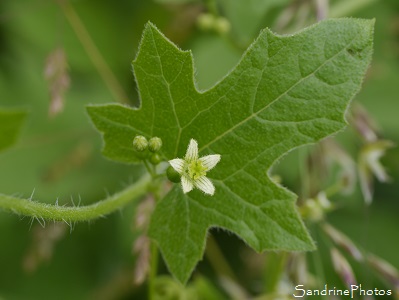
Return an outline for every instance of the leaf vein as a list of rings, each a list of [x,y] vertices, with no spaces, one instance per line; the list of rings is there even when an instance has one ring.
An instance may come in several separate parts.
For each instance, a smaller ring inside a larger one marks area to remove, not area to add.
[[[266,109],[286,95],[294,88],[305,80],[307,79],[323,67],[329,62],[333,60],[345,50],[346,50],[348,46],[352,44],[354,42],[355,38],[350,42],[350,43],[330,58],[325,61],[313,71],[309,74],[307,76],[303,77],[286,90],[286,91],[277,97],[273,101],[269,102],[266,106],[260,109],[256,112],[250,115],[246,118],[239,122],[231,128],[223,133],[219,135],[199,149],[201,151],[205,149],[210,145],[223,137],[240,126]]]
[[[168,92],[168,97],[170,101],[176,123],[179,129],[177,137],[175,150],[174,155],[175,157],[177,154],[178,146],[179,144],[182,130],[180,124],[173,99],[170,88],[170,85],[166,78],[164,74],[163,66],[160,54],[158,49],[157,42],[156,43],[152,30],[151,33],[153,41],[159,62],[162,75],[163,78],[166,84]]]

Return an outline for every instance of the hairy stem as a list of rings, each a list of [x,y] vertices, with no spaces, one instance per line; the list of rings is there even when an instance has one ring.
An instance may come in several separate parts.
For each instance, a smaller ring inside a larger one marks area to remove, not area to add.
[[[45,219],[57,221],[73,222],[78,221],[86,221],[98,218],[108,214],[122,207],[133,200],[146,193],[151,182],[150,176],[146,175],[132,185],[121,191],[98,202],[87,206],[75,207],[68,207],[36,202],[29,199],[24,199],[6,195],[0,193],[0,209],[21,215],[30,216],[36,218],[40,221]]]

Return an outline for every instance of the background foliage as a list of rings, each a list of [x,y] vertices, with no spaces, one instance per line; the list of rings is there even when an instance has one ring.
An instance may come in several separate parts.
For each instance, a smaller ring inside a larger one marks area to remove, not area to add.
[[[88,104],[101,104],[128,98],[130,104],[137,104],[138,100],[130,65],[135,55],[144,25],[150,19],[174,42],[184,49],[192,49],[195,61],[197,85],[201,88],[209,88],[236,64],[247,44],[266,26],[279,33],[292,32],[316,21],[313,0],[304,9],[303,23],[297,22],[291,26],[281,26],[281,15],[292,1],[268,1],[269,5],[259,6],[260,1],[251,1],[244,7],[235,7],[231,1],[220,1],[220,6],[231,23],[233,41],[211,32],[198,29],[195,23],[196,17],[205,8],[201,1],[178,1],[191,3],[182,5],[168,3],[177,1],[118,1],[80,0],[71,2],[72,8],[48,0],[18,1],[5,0],[0,3],[0,108],[25,108],[30,112],[18,144],[0,155],[0,193],[23,195],[49,203],[71,203],[71,199],[88,204],[120,189],[137,178],[142,173],[141,169],[112,163],[100,156],[101,140],[91,125],[84,108]],[[42,263],[34,254],[40,232],[37,222],[30,225],[31,220],[0,212],[0,299],[84,299],[88,298],[123,299],[143,292],[143,287],[134,287],[131,282],[135,258],[130,251],[137,233],[131,223],[136,206],[132,205],[121,212],[89,224],[77,224],[70,235],[68,228],[59,230],[60,239],[50,253],[51,259]],[[371,113],[381,127],[384,137],[398,143],[399,137],[397,115],[399,104],[397,100],[397,84],[399,77],[399,5],[396,0],[366,1],[355,0],[353,7],[345,7],[344,1],[331,1],[330,16],[376,18],[375,51],[373,62],[361,93],[356,97]],[[399,227],[397,198],[399,192],[397,180],[399,176],[398,149],[394,147],[383,160],[393,180],[391,184],[377,184],[373,205],[365,208],[360,191],[349,197],[340,196],[336,200],[344,207],[329,216],[329,221],[364,247],[399,267],[397,234]],[[71,87],[66,91],[64,111],[55,117],[48,117],[49,99],[48,85],[43,74],[49,54],[61,46],[66,54]],[[257,255],[234,236],[218,231],[214,236],[241,283],[255,293],[261,277],[253,276],[254,270],[250,267]],[[301,162],[311,148],[290,153],[276,168],[275,172],[283,178],[283,183],[295,192],[299,192]],[[123,93],[111,92],[108,86],[112,80],[104,82],[93,61],[96,51],[85,45],[85,29],[121,86]],[[312,232],[320,247],[320,259],[326,260],[324,273],[329,282],[339,284],[339,279],[331,270],[327,257],[328,253],[318,232]],[[354,131],[348,130],[337,137],[345,147],[355,150]],[[197,268],[197,272],[216,282],[209,260],[205,259]],[[379,280],[364,273],[363,280],[374,286],[381,286]],[[77,26],[76,15],[86,28]],[[366,266],[357,265],[361,271],[367,270]]]

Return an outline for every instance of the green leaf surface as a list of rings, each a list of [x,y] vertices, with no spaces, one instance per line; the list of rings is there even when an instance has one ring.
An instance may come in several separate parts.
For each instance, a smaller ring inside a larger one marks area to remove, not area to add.
[[[0,109],[0,152],[12,146],[17,140],[19,133],[24,122],[26,118],[27,113],[22,110],[8,110]]]
[[[267,172],[277,159],[298,146],[315,142],[344,128],[346,124],[344,115],[350,100],[359,89],[371,58],[372,46],[373,20],[341,19],[321,22],[294,35],[279,36],[266,29],[259,36],[246,52],[236,67],[213,88],[201,92],[196,89],[193,78],[193,60],[190,52],[180,50],[168,40],[150,23],[145,28],[139,51],[133,65],[134,71],[142,102],[139,110],[117,105],[89,106],[88,112],[97,129],[103,133],[105,143],[103,154],[113,160],[129,163],[138,162],[131,145],[133,137],[138,134],[148,137],[159,136],[163,141],[163,154],[169,159],[184,156],[190,138],[198,140],[200,156],[214,153],[221,154],[221,162],[206,175],[212,180],[216,188],[215,196],[207,196],[196,190],[184,195],[178,183],[158,204],[151,221],[150,236],[155,239],[172,274],[182,282],[186,282],[203,253],[208,228],[219,227],[235,233],[257,252],[269,250],[301,251],[314,249],[314,245],[295,208],[295,195],[272,181]]]

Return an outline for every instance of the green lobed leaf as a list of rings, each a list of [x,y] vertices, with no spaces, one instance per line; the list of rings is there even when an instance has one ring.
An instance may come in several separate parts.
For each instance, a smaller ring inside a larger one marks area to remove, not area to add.
[[[22,110],[8,110],[0,109],[0,152],[12,146],[16,142],[21,128],[26,118],[27,113]]]
[[[273,182],[267,172],[275,161],[289,151],[301,145],[313,143],[344,128],[346,124],[344,115],[350,100],[359,89],[371,58],[372,46],[373,21],[353,19],[340,19],[323,21],[294,35],[279,36],[266,29],[259,36],[246,52],[237,66],[223,79],[211,89],[201,92],[196,89],[193,79],[193,60],[190,52],[180,50],[168,40],[150,23],[146,26],[137,56],[133,63],[134,72],[142,101],[141,109],[133,109],[116,104],[88,107],[88,112],[97,129],[103,133],[105,144],[103,154],[113,160],[130,163],[138,162],[130,145],[136,133],[147,137],[158,136],[163,140],[163,153],[169,159],[184,156],[190,138],[198,140],[200,156],[213,153],[221,154],[221,162],[206,175],[212,180],[216,188],[215,196],[207,196],[196,190],[184,195],[178,183],[158,204],[152,216],[149,234],[158,244],[171,273],[182,282],[186,282],[203,253],[208,229],[212,227],[223,228],[235,233],[257,252],[268,250],[303,251],[315,248],[295,208],[296,195]]]

